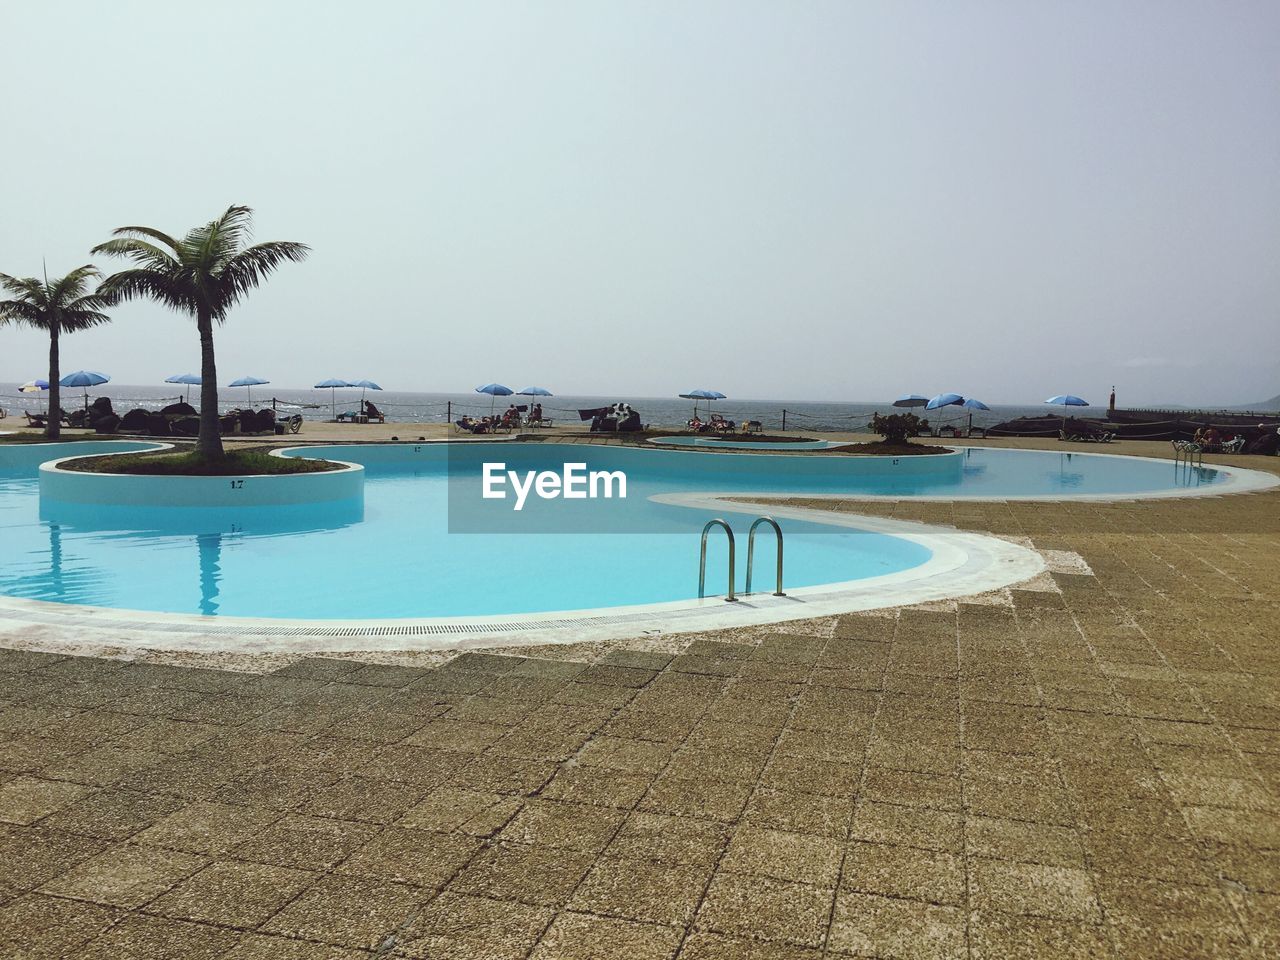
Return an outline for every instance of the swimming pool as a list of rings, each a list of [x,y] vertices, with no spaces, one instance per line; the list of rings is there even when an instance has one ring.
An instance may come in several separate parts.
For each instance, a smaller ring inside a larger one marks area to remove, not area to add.
[[[877,458],[754,456],[547,443],[402,444],[296,448],[285,455],[326,457],[365,465],[364,502],[359,512],[320,503],[313,514],[280,524],[277,512],[258,508],[193,511],[182,508],[131,508],[126,515],[41,502],[32,464],[48,454],[27,449],[0,464],[0,518],[6,549],[0,557],[0,596],[63,604],[209,616],[362,621],[396,619],[522,615],[557,611],[629,607],[687,601],[696,596],[698,535],[709,516],[725,516],[740,537],[736,587],[743,588],[745,529],[759,509],[715,503],[708,496],[752,493],[900,497],[1016,497],[1165,495],[1230,487],[1226,470],[1175,470],[1169,462],[1093,455],[974,449],[937,457]],[[854,529],[795,513],[785,520],[787,590],[895,582],[937,566],[943,551],[937,539],[867,520]],[[537,468],[573,460],[627,473],[628,498],[596,503],[541,502],[515,519],[506,505],[484,504],[480,514],[475,472],[482,461],[499,459],[512,468]],[[707,592],[720,595],[727,589],[725,541],[719,534],[709,542]],[[763,571],[772,571],[772,536],[757,544]],[[757,590],[768,585],[758,571]]]

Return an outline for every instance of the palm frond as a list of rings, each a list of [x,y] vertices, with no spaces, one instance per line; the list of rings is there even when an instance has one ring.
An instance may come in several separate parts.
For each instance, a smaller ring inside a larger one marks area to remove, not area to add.
[[[41,318],[46,315],[40,308],[29,302],[22,300],[11,300],[7,301],[0,301],[0,323],[11,322],[26,326],[41,327]]]
[[[126,237],[133,235],[149,238],[162,244],[173,250],[175,254],[180,253],[181,244],[178,240],[154,228],[143,226],[123,226],[112,231],[113,236],[120,237]],[[94,248],[93,252],[97,252],[98,248]]]
[[[91,264],[86,264],[71,271],[62,277],[48,282],[48,294],[50,303],[60,305],[67,305],[73,300],[84,295],[89,279],[95,277],[101,277],[101,272]]]
[[[117,272],[107,278],[99,288],[98,294],[112,302],[139,299],[152,299],[185,313],[195,314],[197,307],[197,291],[190,282],[182,282],[182,278],[168,272],[139,268]]]
[[[305,244],[283,241],[274,241],[255,245],[239,252],[228,260],[222,272],[221,283],[228,308],[261,284],[263,280],[285,262],[302,262],[308,255],[311,248]]]
[[[174,256],[152,243],[136,237],[112,239],[94,247],[91,253],[130,258],[141,266],[158,270],[171,269],[179,265]]]
[[[20,299],[35,303],[42,302],[46,293],[43,282],[34,277],[18,278],[0,272],[0,286]]]

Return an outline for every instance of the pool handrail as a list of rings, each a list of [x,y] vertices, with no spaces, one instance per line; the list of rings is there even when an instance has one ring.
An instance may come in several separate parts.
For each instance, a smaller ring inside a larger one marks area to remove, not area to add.
[[[728,538],[728,593],[724,600],[728,602],[737,602],[734,590],[735,586],[735,538],[731,527],[723,518],[716,518],[709,521],[704,525],[701,536],[698,595],[699,600],[705,598],[705,573],[708,535],[711,529],[716,526],[722,527],[725,531]]]
[[[751,594],[753,567],[754,543],[757,527],[763,523],[768,523],[775,530],[777,547],[776,562],[776,589],[772,596],[783,597],[787,595],[783,592],[783,534],[778,523],[770,516],[761,516],[754,521],[749,529],[747,561],[744,594]]]

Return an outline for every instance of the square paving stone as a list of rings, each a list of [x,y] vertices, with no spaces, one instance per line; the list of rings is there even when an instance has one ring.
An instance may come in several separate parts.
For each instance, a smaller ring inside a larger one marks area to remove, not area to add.
[[[220,861],[212,864],[171,889],[148,906],[148,912],[180,919],[249,929],[257,927],[317,879],[318,874],[237,861]]]
[[[1056,960],[1124,960],[1115,950],[1105,926],[1006,914],[990,911],[980,911],[972,914],[970,920],[971,960],[1042,960],[1047,957]]]
[[[410,957],[439,960],[523,960],[552,919],[552,910],[503,900],[494,900],[446,892],[431,902],[417,917],[400,938],[400,951]]]
[[[480,848],[481,842],[476,838],[395,827],[388,827],[344,861],[339,868],[340,873],[397,881],[429,888],[444,885]]]
[[[246,935],[230,952],[222,956],[218,960],[369,960],[370,956],[368,952],[269,935],[251,934]]]
[[[748,874],[739,874],[722,871],[714,876],[697,915],[696,924],[701,929],[759,939],[776,940],[811,947],[822,946],[835,893],[832,889],[775,880]]]
[[[485,754],[474,759],[453,776],[452,785],[474,790],[524,796],[535,793],[550,780],[557,768],[555,764],[539,761]]]
[[[849,845],[842,876],[842,886],[858,892],[925,901],[939,904],[962,905],[966,894],[964,861],[957,855],[911,847],[856,842]]]
[[[547,845],[587,852],[599,852],[606,847],[626,817],[623,812],[594,806],[546,801],[534,801],[525,805],[500,834],[500,839],[511,842]]]
[[[136,908],[150,901],[205,865],[208,860],[181,852],[118,843],[40,887],[42,892],[127,908]]]
[[[704,820],[643,812],[634,812],[626,820],[607,850],[610,855],[627,858],[643,858],[695,866],[713,866],[719,859],[728,842],[728,831],[722,824]]]
[[[591,867],[594,855],[551,847],[508,843],[495,843],[469,863],[450,884],[450,889],[456,892],[489,898],[518,901],[541,906],[560,906],[565,903]]]
[[[844,852],[842,843],[832,839],[812,835],[746,827],[740,827],[733,835],[721,865],[723,869],[822,886],[835,886]]]
[[[872,802],[861,802],[855,812],[850,835],[854,839],[890,844],[913,846],[956,853],[963,852],[962,820],[959,814],[923,808],[915,808]]]
[[[531,955],[531,960],[610,960],[615,957],[626,957],[635,960],[669,960],[674,956],[683,934],[679,929],[582,914],[565,913],[558,916]]]
[[[433,791],[396,821],[398,826],[447,832],[455,830],[479,837],[489,837],[500,831],[523,806],[523,801],[518,798],[495,793],[454,787],[440,787]]]
[[[1073,829],[1040,823],[974,816],[967,820],[966,835],[969,854],[992,858],[1020,861],[1055,866],[1084,867],[1084,852],[1079,836]]]
[[[232,854],[238,858],[292,869],[321,871],[330,869],[371,840],[378,832],[378,828],[369,824],[291,815],[277,821],[234,849]]]
[[[845,838],[854,804],[853,798],[828,796],[760,788],[753,791],[742,820],[753,827],[812,834],[841,840]]]
[[[578,889],[569,905],[574,910],[650,923],[683,926],[691,920],[711,873],[711,867],[695,867],[638,859],[623,859],[600,857]]]
[[[75,956],[76,960],[210,960],[222,957],[241,937],[241,932],[164,918],[132,914],[91,942]]]
[[[260,932],[275,933],[356,948],[374,949],[418,912],[431,896],[429,891],[402,884],[331,876],[317,882],[262,926]]]
[[[21,776],[0,785],[0,822],[19,824],[30,824],[52,813],[72,804],[93,792],[92,788],[78,784]]]
[[[467,753],[479,753],[508,734],[511,728],[501,724],[467,721],[452,719],[441,719],[427,723],[407,738],[406,743],[443,750]]]
[[[677,816],[702,818],[728,822],[737,818],[744,809],[752,789],[751,784],[661,776],[653,784],[638,806],[643,810]]]
[[[782,943],[750,940],[745,938],[707,932],[694,932],[687,937],[678,955],[679,960],[822,960],[822,951]]]
[[[115,840],[126,839],[185,806],[185,801],[171,796],[140,793],[135,791],[109,789],[101,791],[56,812],[45,819],[45,826]]]
[[[364,777],[347,777],[331,785],[313,790],[297,810],[302,815],[376,823],[388,823],[400,818],[426,794],[427,788]]]
[[[201,801],[196,801],[177,810],[134,836],[136,842],[201,854],[216,855],[223,853],[247,839],[258,836],[271,824],[280,819],[282,814],[273,810]]]
[[[872,766],[867,769],[861,795],[868,800],[910,806],[925,807],[946,811],[958,811],[962,808],[961,791],[961,782],[958,777],[897,770]]]
[[[629,809],[637,803],[652,783],[652,777],[641,774],[627,774],[606,768],[571,765],[564,765],[541,793],[542,798],[622,809]]]
[[[835,763],[790,756],[774,755],[769,762],[761,779],[761,785],[769,788],[836,796],[854,796],[858,791],[861,779],[861,765],[854,763]]]
[[[0,955],[15,960],[57,960],[70,955],[118,921],[121,915],[118,910],[93,904],[29,893],[0,907]]]
[[[109,845],[103,840],[46,829],[0,826],[0,898],[32,889],[98,854]]]
[[[1102,917],[1089,874],[1082,869],[974,858],[969,861],[970,896],[973,906],[981,910],[998,910],[1003,912],[1077,921],[1100,922]]]
[[[836,901],[828,947],[834,953],[894,960],[964,960],[968,957],[965,914],[958,908],[908,900],[841,891]]]
[[[656,775],[667,765],[674,752],[674,746],[668,743],[613,736],[597,736],[584,745],[576,761],[585,766],[599,766],[637,775]]]

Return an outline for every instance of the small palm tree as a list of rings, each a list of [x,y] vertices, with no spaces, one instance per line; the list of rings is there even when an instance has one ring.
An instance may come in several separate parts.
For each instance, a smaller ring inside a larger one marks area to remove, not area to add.
[[[57,279],[18,278],[0,272],[0,287],[13,295],[13,299],[0,301],[0,322],[15,322],[46,331],[50,339],[49,360],[49,414],[45,433],[50,440],[59,439],[61,426],[59,341],[62,334],[76,332],[110,322],[110,318],[103,311],[115,302],[102,285],[94,292],[89,292],[90,281],[102,275],[93,265],[84,265]]]
[[[231,206],[220,218],[190,231],[180,240],[150,227],[128,226],[112,231],[116,238],[94,247],[93,252],[132,259],[138,267],[113,274],[101,286],[108,295],[122,299],[149,298],[195,317],[201,345],[200,423],[196,449],[197,455],[210,461],[224,458],[220,433],[213,326],[224,322],[230,309],[284,262],[305,260],[310,248],[298,242],[270,242],[246,246],[252,222],[252,210],[244,206]]]

